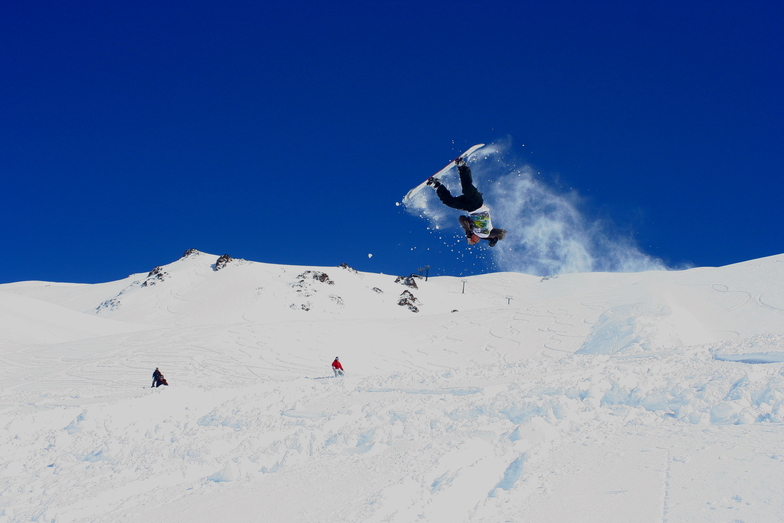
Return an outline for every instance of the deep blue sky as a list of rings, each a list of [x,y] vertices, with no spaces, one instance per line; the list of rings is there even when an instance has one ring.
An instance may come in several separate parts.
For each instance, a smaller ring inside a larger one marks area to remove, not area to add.
[[[114,280],[175,260],[189,248],[262,262],[329,266],[345,262],[359,270],[405,275],[428,263],[440,274],[458,274],[467,270],[418,220],[394,205],[404,193],[471,144],[507,140],[554,188],[581,193],[587,218],[605,217],[636,237],[641,249],[671,265],[718,266],[784,252],[784,180],[784,3],[777,1],[422,2],[94,1],[65,2],[28,0],[0,6],[0,282],[31,280],[94,282]]]

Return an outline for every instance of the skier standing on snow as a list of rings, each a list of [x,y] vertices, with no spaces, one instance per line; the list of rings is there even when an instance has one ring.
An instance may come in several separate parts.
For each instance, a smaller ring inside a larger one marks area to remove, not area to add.
[[[340,362],[338,357],[336,357],[332,363],[332,367],[334,374],[335,377],[342,376],[344,375],[344,370]]]
[[[500,240],[504,239],[506,235],[506,230],[492,227],[489,209],[484,204],[482,195],[473,184],[471,171],[463,158],[459,158],[454,161],[459,173],[463,194],[455,197],[449,191],[437,178],[431,177],[426,184],[434,187],[439,198],[448,207],[468,212],[468,216],[460,216],[459,221],[466,233],[468,244],[475,245],[482,239],[488,240],[492,248]]]
[[[158,387],[162,385],[168,386],[167,382],[163,375],[157,367],[152,375],[153,381],[151,387]]]

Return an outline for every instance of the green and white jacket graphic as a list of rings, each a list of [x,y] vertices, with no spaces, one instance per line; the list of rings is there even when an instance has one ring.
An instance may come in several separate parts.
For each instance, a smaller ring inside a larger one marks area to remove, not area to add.
[[[489,209],[487,206],[483,205],[481,207],[469,213],[469,217],[472,223],[472,232],[481,238],[487,238],[493,228],[491,221]]]

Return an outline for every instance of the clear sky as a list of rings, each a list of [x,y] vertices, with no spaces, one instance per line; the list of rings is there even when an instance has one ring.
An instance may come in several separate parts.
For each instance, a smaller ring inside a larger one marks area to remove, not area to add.
[[[31,280],[94,282],[114,280],[173,261],[189,248],[262,262],[330,266],[345,262],[361,271],[407,274],[428,263],[433,273],[456,275],[489,270],[487,247],[457,250],[396,204],[408,190],[474,143],[503,143],[516,164],[529,164],[539,182],[555,193],[579,197],[580,214],[588,225],[601,218],[608,233],[634,238],[641,251],[671,266],[719,266],[783,252],[784,68],[784,3],[777,1],[437,2],[98,1],[31,1],[2,3],[0,12],[0,282]],[[512,231],[516,223],[495,223]]]

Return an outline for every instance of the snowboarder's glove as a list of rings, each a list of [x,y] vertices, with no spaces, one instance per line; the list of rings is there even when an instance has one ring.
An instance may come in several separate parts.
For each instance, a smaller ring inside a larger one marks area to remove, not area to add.
[[[489,242],[490,247],[494,247],[500,238],[494,237],[490,239]]]

